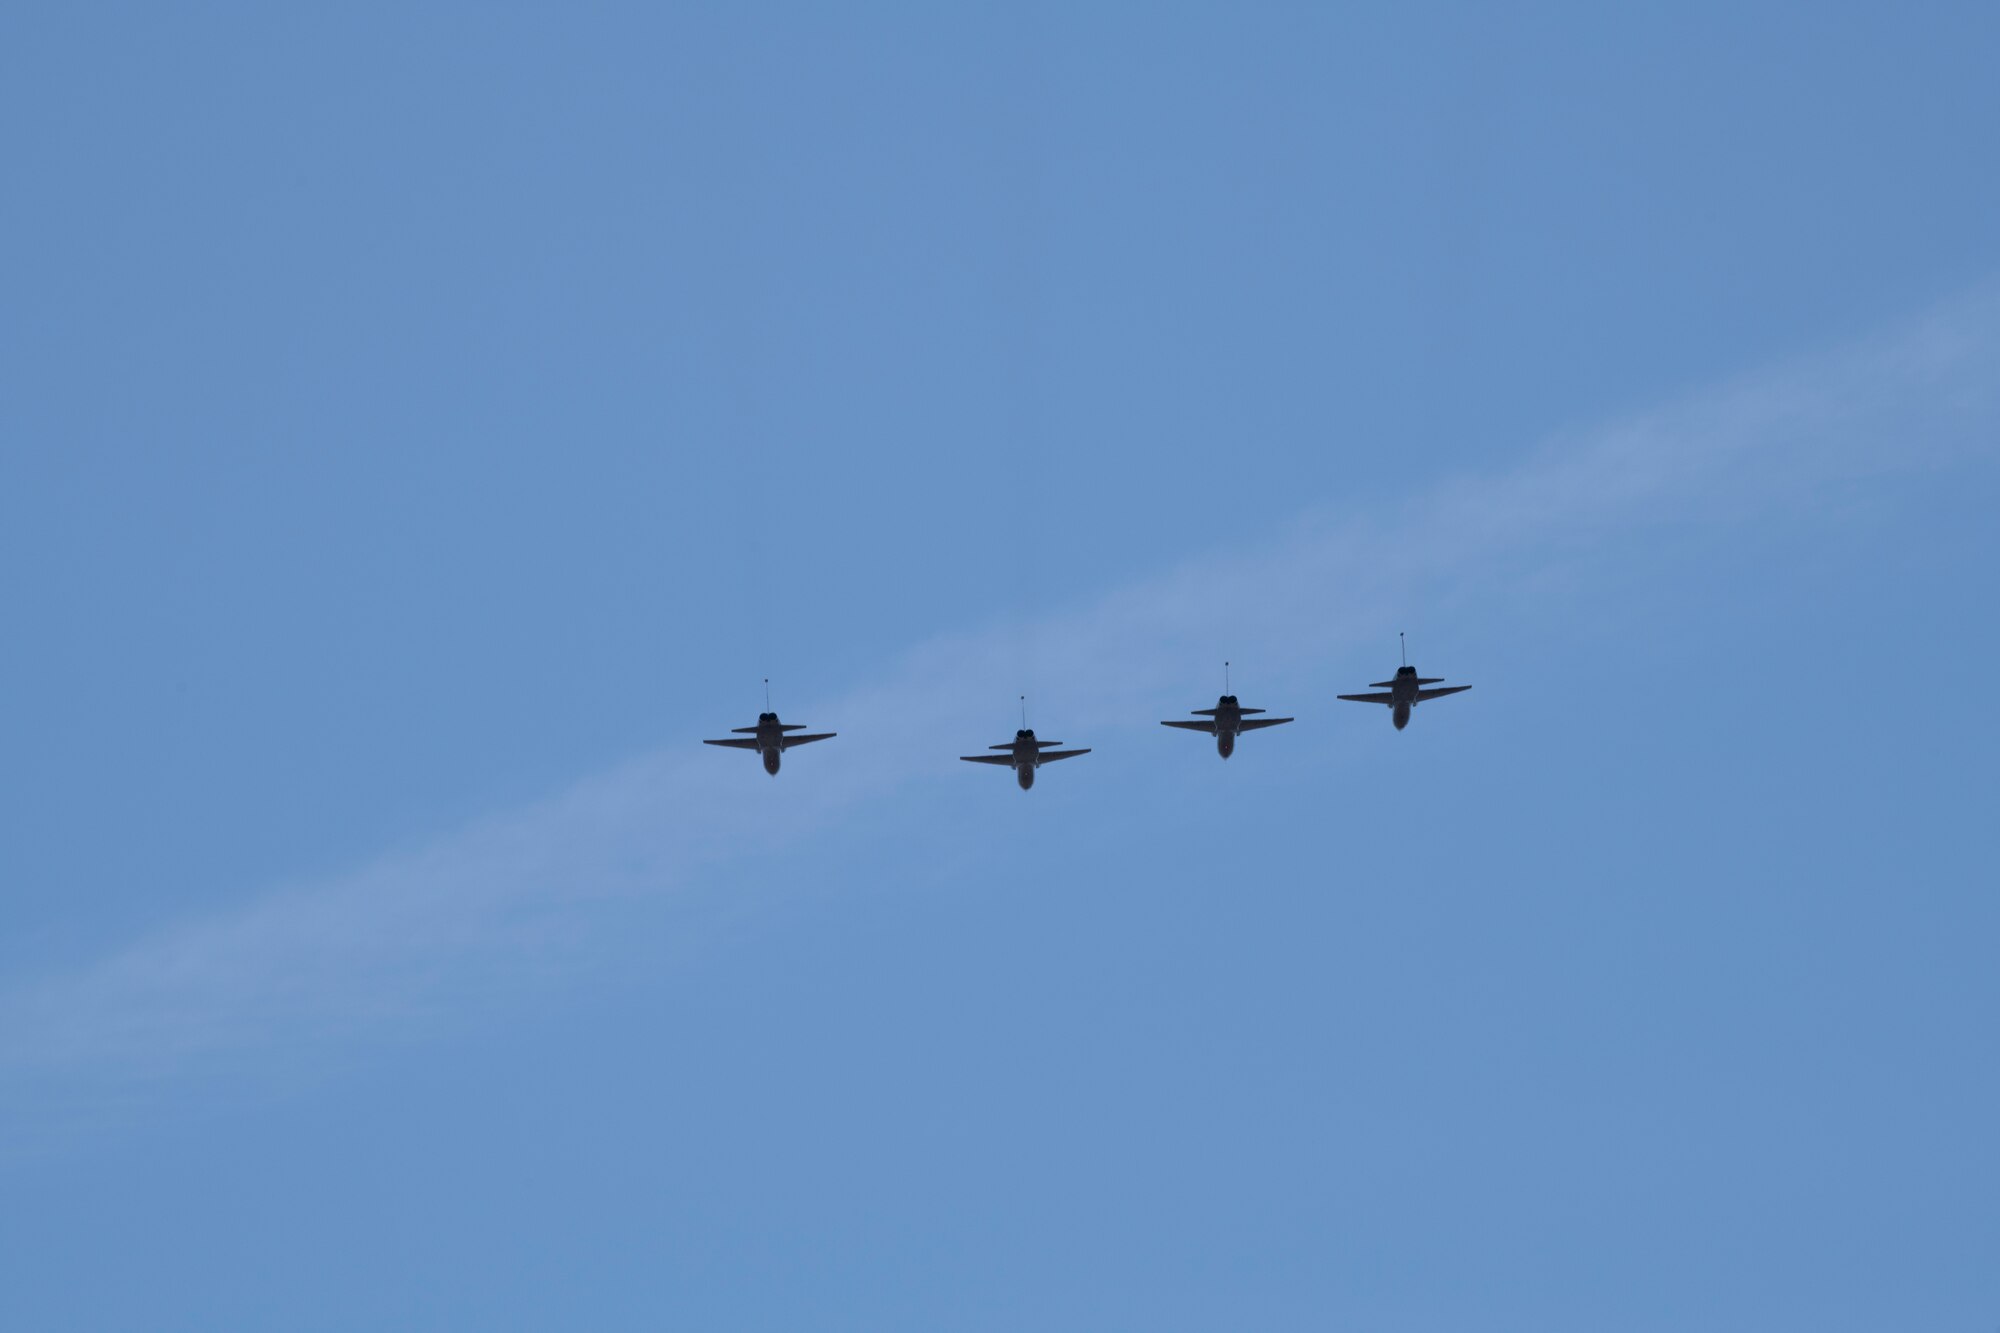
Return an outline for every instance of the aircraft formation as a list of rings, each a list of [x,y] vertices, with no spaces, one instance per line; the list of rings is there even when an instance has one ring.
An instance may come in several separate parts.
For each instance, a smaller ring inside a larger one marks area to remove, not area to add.
[[[1213,708],[1192,710],[1193,719],[1161,721],[1163,726],[1213,735],[1220,758],[1229,759],[1241,734],[1291,722],[1293,717],[1264,717],[1265,709],[1243,707],[1230,688],[1225,662],[1225,691]],[[792,734],[805,731],[805,724],[783,724],[769,705],[769,681],[765,681],[766,707],[754,726],[732,729],[732,738],[704,740],[706,745],[758,751],[766,772],[774,776],[780,771],[783,752],[795,746],[835,738],[835,732]],[[1338,699],[1388,706],[1395,730],[1404,730],[1416,705],[1466,690],[1470,685],[1442,686],[1443,678],[1422,678],[1408,661],[1405,647],[1402,663],[1390,680],[1372,683],[1371,692],[1339,695]],[[1037,770],[1044,764],[1088,754],[1091,748],[1062,749],[1062,742],[1039,740],[1027,723],[1023,697],[1023,724],[1010,742],[987,747],[994,753],[960,756],[964,762],[1011,767],[1021,790],[1032,789]]]

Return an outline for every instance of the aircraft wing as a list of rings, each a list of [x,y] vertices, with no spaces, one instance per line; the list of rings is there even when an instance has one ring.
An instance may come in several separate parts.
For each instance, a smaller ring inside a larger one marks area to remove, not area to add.
[[[782,746],[787,749],[794,746],[835,737],[838,733],[818,733],[802,735],[787,735],[782,738]]]
[[[1090,753],[1090,748],[1077,749],[1044,751],[1040,753],[1039,758],[1044,762],[1059,760]]]
[[[1163,721],[1161,725],[1214,734],[1216,730],[1216,724],[1211,721],[1195,721],[1178,720],[1174,721]]]
[[[1268,718],[1264,719],[1245,720],[1239,723],[1239,730],[1245,731],[1268,727],[1290,722],[1295,719],[1289,718]]]
[[[703,740],[707,744],[731,748],[748,749],[757,749],[757,742],[753,739],[723,739],[719,740]]]
[[[1375,693],[1345,694],[1337,696],[1339,699],[1353,701],[1376,703],[1387,705],[1393,703],[1394,697],[1393,693],[1385,691]]]
[[[998,765],[1013,766],[1015,761],[1012,755],[989,754],[976,756],[960,756],[963,761]]]
[[[1421,702],[1468,690],[1472,686],[1464,685],[1433,689],[1421,689],[1416,692],[1415,697],[1416,701]]]

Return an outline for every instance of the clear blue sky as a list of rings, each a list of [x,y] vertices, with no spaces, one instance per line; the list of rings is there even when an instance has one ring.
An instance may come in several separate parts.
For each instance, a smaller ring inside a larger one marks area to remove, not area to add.
[[[1993,848],[2000,586],[2000,13],[1991,6],[1533,6],[13,6],[0,24],[0,1192],[0,1328],[1989,1330],[2000,1324],[2000,980]],[[779,775],[697,742],[753,719],[767,674],[786,717],[841,732]],[[955,757],[1008,737],[1024,690],[1041,734],[1097,749],[1023,792]],[[1244,700],[1300,719],[1217,757],[1157,721],[1213,702],[1228,657]],[[1476,685],[1394,734],[1383,711],[1334,701],[1393,669],[1400,629],[1424,671]]]

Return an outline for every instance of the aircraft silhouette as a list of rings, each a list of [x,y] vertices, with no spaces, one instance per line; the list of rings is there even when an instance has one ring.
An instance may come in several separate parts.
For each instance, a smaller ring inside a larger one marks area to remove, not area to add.
[[[1042,764],[1089,753],[1089,748],[1063,750],[1049,748],[1059,746],[1062,742],[1036,740],[1034,731],[1025,727],[1016,731],[1013,742],[992,746],[988,749],[1007,753],[960,757],[963,761],[996,765],[1005,765],[1014,768],[1020,788],[1026,791],[1033,786],[1036,769]]]
[[[782,724],[774,710],[760,713],[756,726],[732,729],[733,733],[749,735],[747,739],[704,740],[706,744],[731,748],[756,750],[761,754],[765,771],[774,776],[780,771],[782,752],[792,747],[835,737],[838,733],[820,733],[793,735],[787,733],[804,730],[804,724]],[[768,709],[768,679],[766,685]]]
[[[1411,711],[1416,704],[1467,690],[1469,685],[1433,689],[1425,687],[1439,684],[1443,678],[1423,678],[1418,676],[1415,668],[1407,664],[1406,655],[1393,680],[1373,683],[1372,687],[1384,692],[1338,695],[1343,700],[1383,704],[1391,708],[1393,724],[1400,731],[1407,726]]]
[[[1233,754],[1237,735],[1242,732],[1288,723],[1292,718],[1248,718],[1248,714],[1259,714],[1266,710],[1241,707],[1236,696],[1225,692],[1214,709],[1190,710],[1198,717],[1208,717],[1210,721],[1191,721],[1181,720],[1163,721],[1161,725],[1215,735],[1218,753],[1225,761]],[[1224,689],[1228,689],[1227,664]]]

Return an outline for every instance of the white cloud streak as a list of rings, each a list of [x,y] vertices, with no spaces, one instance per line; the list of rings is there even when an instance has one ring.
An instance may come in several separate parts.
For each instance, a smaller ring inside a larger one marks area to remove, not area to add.
[[[1461,478],[1382,516],[1306,515],[1264,550],[1204,558],[1068,609],[1032,627],[1038,673],[1065,682],[1062,730],[1104,736],[1150,709],[1225,640],[1262,663],[1311,661],[1364,638],[1374,641],[1397,599],[1419,586],[1469,593],[1490,582],[1497,566],[1584,553],[1651,521],[1724,520],[1781,514],[1830,483],[1995,452],[2000,423],[2000,293],[1984,288],[1884,337],[1739,381],[1599,431],[1556,440],[1504,475]],[[153,934],[70,973],[17,979],[0,993],[0,1087],[173,1077],[219,1056],[389,1033],[432,1011],[448,1012],[520,969],[563,972],[594,935],[615,931],[633,896],[656,894],[770,832],[714,778],[725,758],[691,745],[639,757],[553,798],[479,823],[340,878],[275,891],[249,905]],[[811,753],[817,780],[788,792],[788,831],[801,832],[948,764],[954,739],[978,745],[995,701],[1016,693],[1018,656],[1007,629],[942,636],[910,649],[880,682],[810,710],[849,738]],[[1283,671],[1260,668],[1260,680],[1280,686]]]

